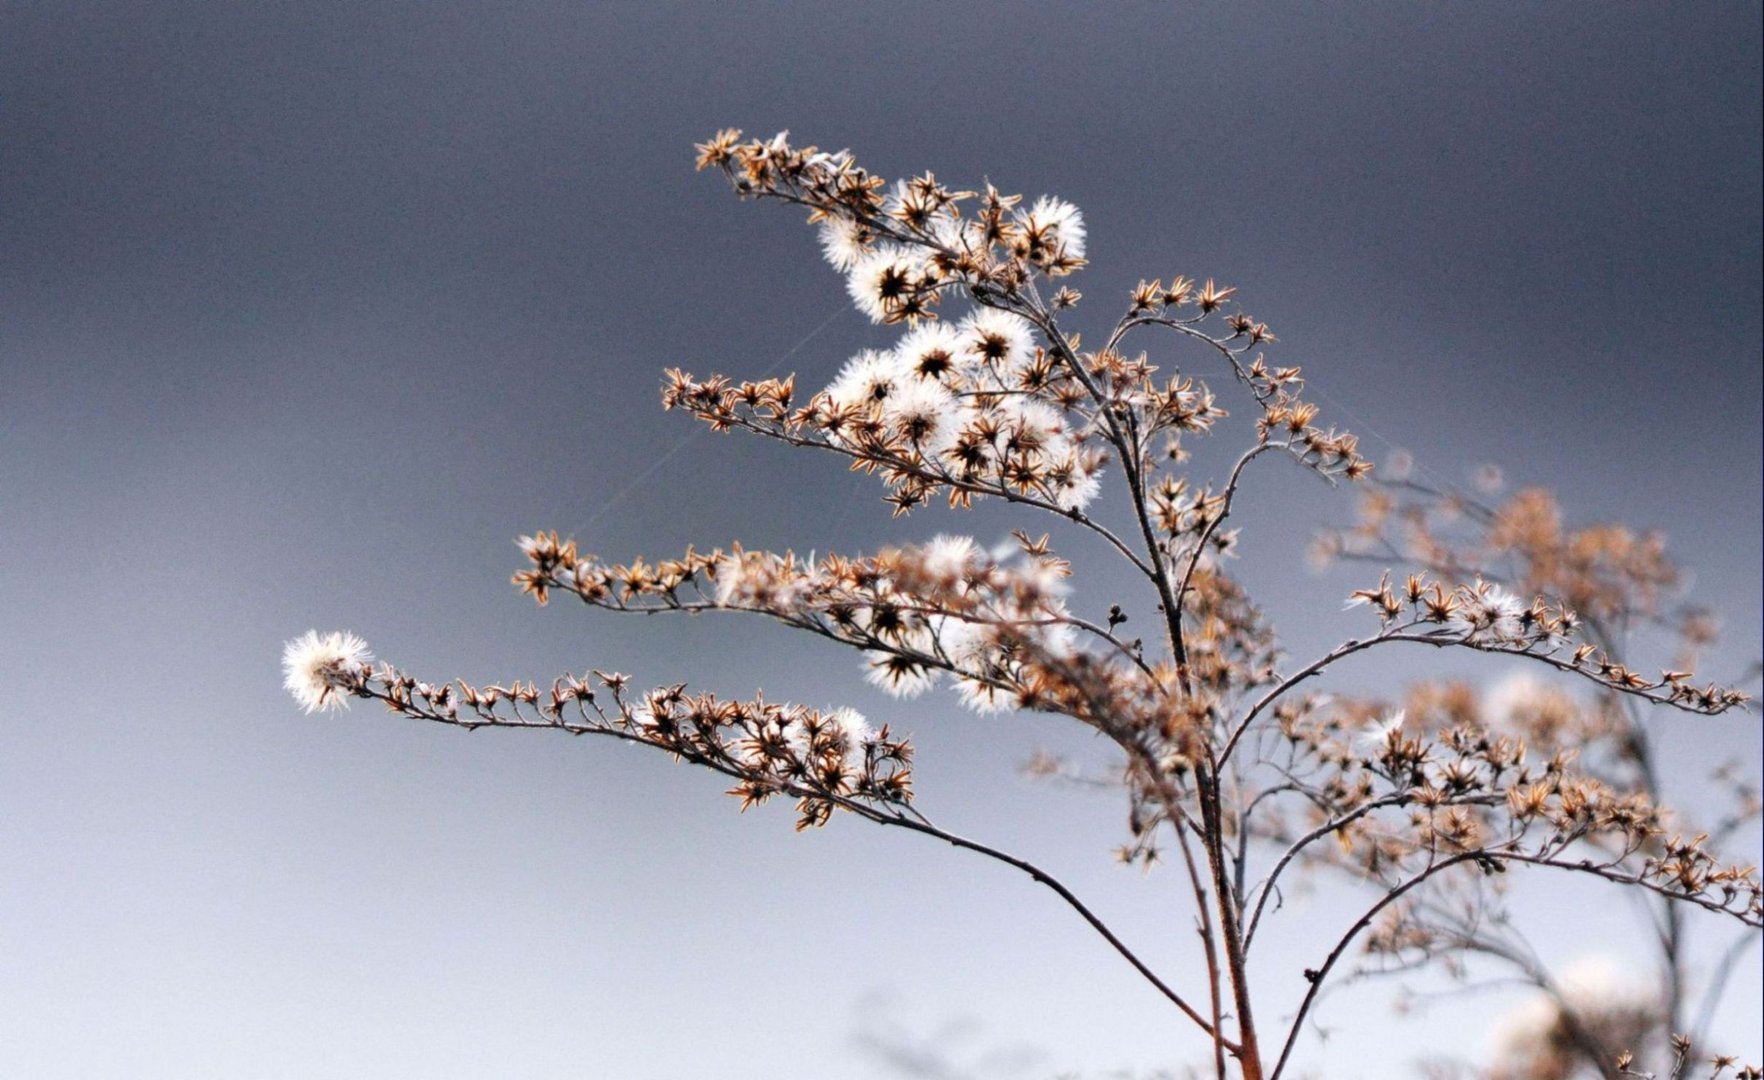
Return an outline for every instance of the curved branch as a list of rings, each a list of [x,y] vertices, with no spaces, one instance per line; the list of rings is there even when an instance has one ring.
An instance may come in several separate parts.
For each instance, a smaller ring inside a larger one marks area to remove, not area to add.
[[[1698,1004],[1693,1040],[1694,1044],[1700,1045],[1705,1043],[1709,1028],[1714,1018],[1715,1008],[1724,994],[1726,985],[1744,954],[1761,939],[1759,934],[1746,933],[1726,949],[1714,972]]]
[[[1230,473],[1225,491],[1220,513],[1210,519],[1197,538],[1177,588],[1177,595],[1186,598],[1192,579],[1207,543],[1230,514],[1243,472],[1249,463],[1264,453],[1281,447],[1277,444],[1261,442],[1241,456]]]
[[[1116,950],[1147,981],[1212,1038],[1235,1052],[1237,1046],[1224,1038],[1220,1031],[1145,964],[1075,893],[1046,870],[1022,858],[940,828],[912,807],[891,813],[840,795],[787,783],[779,785],[782,794],[828,800],[869,821],[931,836],[1020,870],[1055,893]],[[408,699],[399,700],[368,685],[355,691],[358,696],[379,700],[396,712],[414,718],[469,730],[484,727],[552,729],[575,735],[601,735],[658,749],[735,779],[747,779],[743,772],[715,759],[674,746],[663,746],[636,733],[609,726],[610,721],[574,723],[560,717],[550,722],[522,717],[512,719],[493,712],[478,711],[468,720],[425,708]],[[619,705],[620,713],[629,716],[621,698]]]
[[[1458,853],[1431,864],[1411,878],[1393,887],[1358,919],[1334,946],[1319,968],[1306,970],[1305,975],[1311,984],[1295,1016],[1280,1057],[1269,1080],[1277,1080],[1294,1047],[1305,1016],[1314,1002],[1329,973],[1353,941],[1386,908],[1417,887],[1446,869],[1465,863],[1488,865],[1499,861],[1542,866],[1588,874],[1614,883],[1646,888],[1674,901],[1691,903],[1712,911],[1733,916],[1752,928],[1762,925],[1758,919],[1706,899],[1670,890],[1649,881],[1641,875],[1620,873],[1610,867],[1585,861],[1569,861],[1546,855],[1535,855],[1492,848],[1480,848]]]
[[[932,666],[958,676],[980,679],[984,676],[961,669],[944,656],[921,653],[872,635],[857,640],[831,632],[822,624],[763,606],[718,602],[707,597],[697,600],[680,600],[672,594],[665,594],[663,603],[641,605],[592,599],[582,593],[571,579],[553,574],[544,580],[548,587],[574,594],[590,605],[613,613],[651,615],[674,612],[696,615],[707,612],[726,612],[767,616],[786,625],[811,632],[848,646],[883,651]],[[946,611],[932,606],[897,603],[900,611],[927,617],[937,616],[984,625],[1039,626],[1069,625],[1089,633],[1106,642],[1151,681],[1161,694],[1167,696],[1169,692],[1162,679],[1144,660],[1143,656],[1106,629],[1088,620],[1067,614],[1042,618],[990,620],[959,612]]]
[[[1284,679],[1269,690],[1252,706],[1233,730],[1219,756],[1221,762],[1228,760],[1235,747],[1257,717],[1267,708],[1301,682],[1317,675],[1337,661],[1390,639],[1389,630],[1369,639],[1351,639]],[[1418,625],[1410,622],[1404,626]]]
[[[825,450],[862,462],[878,466],[902,468],[933,482],[965,493],[993,497],[1039,509],[1072,522],[1097,534],[1149,579],[1155,572],[1129,546],[1105,526],[1075,508],[1066,508],[1050,501],[1014,491],[1002,485],[992,486],[965,481],[948,473],[918,469],[905,459],[881,457],[825,441],[770,428],[743,416],[720,417],[721,422],[795,446]]]
[[[1016,868],[1053,890],[1120,953],[1134,968],[1187,1016],[1228,1050],[1234,1053],[1240,1048],[1229,1040],[1157,976],[1086,906],[1065,886],[1045,871],[1025,860],[941,829],[931,824],[905,819],[882,818],[879,823],[896,825],[939,838],[959,848],[973,851]]]
[[[1241,352],[1233,350],[1229,344],[1230,339],[1216,338],[1198,329],[1194,324],[1198,322],[1199,318],[1186,320],[1154,316],[1138,316],[1122,321],[1111,338],[1110,345],[1115,345],[1132,329],[1146,325],[1162,326],[1212,347],[1226,359],[1239,381],[1249,388],[1259,403],[1265,403],[1270,396],[1258,387],[1241,362]]]
[[[1257,716],[1300,682],[1318,675],[1333,663],[1353,654],[1386,642],[1403,642],[1427,645],[1437,648],[1464,647],[1480,652],[1525,658],[1582,677],[1610,691],[1699,715],[1716,715],[1732,707],[1723,703],[1709,710],[1672,694],[1668,684],[1628,687],[1600,677],[1598,672],[1548,653],[1533,651],[1530,646],[1515,648],[1496,642],[1480,642],[1461,634],[1443,630],[1420,633],[1406,633],[1407,629],[1425,624],[1419,620],[1389,626],[1370,638],[1349,640],[1275,685],[1256,702],[1234,729],[1219,759],[1225,759]]]
[[[1344,816],[1326,822],[1290,845],[1277,862],[1272,871],[1256,887],[1261,890],[1245,931],[1245,952],[1250,948],[1269,896],[1273,893],[1276,880],[1293,859],[1312,843],[1379,809],[1406,804],[1409,798],[1408,794],[1398,794],[1367,802]]]

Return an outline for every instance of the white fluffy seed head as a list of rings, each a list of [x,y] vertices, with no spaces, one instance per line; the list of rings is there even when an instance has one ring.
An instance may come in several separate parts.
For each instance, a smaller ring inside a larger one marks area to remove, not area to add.
[[[1081,211],[1071,203],[1049,196],[1041,196],[1028,212],[1019,216],[1029,229],[1043,231],[1071,257],[1081,259],[1085,257],[1086,230]]]
[[[1012,371],[1029,361],[1033,350],[1033,337],[1031,325],[1019,316],[992,308],[980,308],[964,319],[958,328],[971,363],[988,365],[1001,374]]]
[[[1069,426],[1065,416],[1044,402],[1012,397],[999,408],[1004,418],[1003,431],[1008,450],[1038,452],[1043,460],[1051,462],[1072,451],[1067,436]]]
[[[303,635],[286,643],[283,656],[284,686],[308,714],[323,709],[335,710],[346,707],[347,688],[365,672],[373,657],[364,640],[352,633],[337,632],[321,635],[315,630],[310,630]]]
[[[747,551],[723,557],[715,565],[715,594],[717,605],[725,607],[755,608],[768,611],[793,611],[801,601],[808,587],[793,567],[774,554],[762,551]]]
[[[1373,757],[1381,756],[1390,744],[1391,737],[1400,731],[1406,719],[1406,710],[1398,709],[1385,716],[1368,722],[1356,735],[1354,741],[1355,748],[1362,754]]]
[[[975,356],[965,345],[962,334],[946,323],[927,321],[918,324],[902,337],[894,351],[903,372],[917,379],[937,381],[947,385],[959,382],[974,368]]]
[[[894,384],[893,389],[882,402],[883,417],[900,437],[917,449],[929,461],[939,461],[943,451],[952,445],[957,437],[959,421],[957,399],[938,382],[904,377]]]
[[[860,712],[846,706],[836,710],[826,716],[829,725],[843,743],[844,756],[849,767],[860,767],[864,760],[864,748],[876,742],[877,734]]]
[[[878,405],[894,393],[898,384],[905,382],[894,354],[864,349],[847,362],[826,392],[835,403],[843,407]]]
[[[875,323],[884,322],[889,312],[891,302],[917,286],[922,271],[918,260],[907,248],[890,243],[873,248],[856,259],[850,267],[847,277],[847,290],[855,305]]]
[[[868,231],[851,220],[836,217],[824,220],[819,227],[819,237],[824,259],[840,273],[848,272],[870,249]]]
[[[993,714],[1009,710],[1014,704],[1013,695],[989,683],[975,678],[961,677],[956,680],[956,691],[963,704],[970,709],[981,714]]]
[[[926,574],[940,583],[952,585],[965,579],[978,560],[978,547],[971,537],[940,534],[921,549],[922,566]]]
[[[869,661],[866,672],[866,680],[897,698],[908,699],[916,698],[932,687],[936,680],[936,671],[885,652],[877,651],[866,651],[865,655]]]
[[[1054,484],[1053,494],[1055,503],[1065,510],[1084,510],[1101,490],[1101,482],[1095,475],[1075,468],[1071,472],[1063,474],[1061,479]]]
[[[1453,617],[1453,624],[1470,637],[1485,641],[1515,642],[1524,638],[1524,625],[1522,618],[1528,606],[1517,596],[1500,585],[1478,583],[1474,589],[1467,590]]]

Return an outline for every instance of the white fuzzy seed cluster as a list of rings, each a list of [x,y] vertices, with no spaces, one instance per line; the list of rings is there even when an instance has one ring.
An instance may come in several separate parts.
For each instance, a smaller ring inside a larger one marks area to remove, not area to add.
[[[336,710],[346,707],[348,697],[369,673],[373,657],[364,640],[350,632],[334,632],[322,635],[314,629],[286,643],[283,656],[284,686],[308,714],[321,710]]]

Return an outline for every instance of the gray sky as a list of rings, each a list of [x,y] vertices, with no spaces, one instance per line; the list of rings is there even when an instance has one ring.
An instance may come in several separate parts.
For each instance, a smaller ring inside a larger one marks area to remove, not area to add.
[[[656,403],[663,366],[757,375],[819,327],[783,367],[819,387],[854,349],[888,340],[849,309],[795,213],[739,204],[718,180],[691,172],[691,143],[725,124],[853,151],[874,170],[1063,196],[1084,208],[1092,239],[1078,326],[1101,330],[1133,281],[1178,272],[1228,281],[1376,457],[1398,445],[1446,480],[1492,460],[1516,483],[1557,486],[1574,515],[1663,528],[1729,634],[1716,666],[1733,671],[1760,652],[1761,32],[1757,5],[952,6],[323,3],[68,3],[0,7],[0,673],[0,1073],[41,1077],[886,1076],[872,1044],[937,1045],[975,1076],[1156,1067],[1199,1055],[1166,1007],[1047,893],[957,853],[850,823],[796,837],[784,811],[737,814],[716,779],[635,751],[533,736],[426,729],[372,712],[303,717],[278,687],[280,643],[309,627],[357,630],[385,657],[428,677],[539,678],[592,665],[721,691],[854,705],[917,734],[921,800],[947,824],[1044,859],[1176,973],[1194,961],[1174,876],[1123,874],[1106,857],[1123,832],[1117,800],[1034,787],[1015,771],[1033,747],[1088,748],[1045,718],[986,719],[877,697],[848,657],[746,622],[618,623],[562,604],[539,611],[507,586],[517,533],[557,527],[616,557],[727,543],[855,550],[955,527],[993,540],[1016,520],[999,511],[887,521],[876,488],[829,461],[749,440],[706,436]],[[1311,576],[1300,557],[1312,526],[1344,518],[1348,503],[1276,467],[1247,499],[1244,571],[1305,655],[1357,629],[1338,609],[1348,579]],[[1486,995],[1443,1006],[1386,1034],[1380,1011],[1324,1010],[1337,1034],[1309,1051],[1329,1076],[1405,1076],[1404,1056],[1432,1048],[1479,1054],[1488,1023],[1512,999]],[[1606,950],[1635,929],[1600,891],[1547,885],[1572,920],[1538,926],[1553,960]],[[1759,765],[1755,722],[1661,718],[1680,789],[1722,753]],[[1738,980],[1723,1035],[1760,1056],[1756,965]],[[1322,895],[1282,930],[1299,966],[1339,908]],[[1394,674],[1369,664],[1343,673],[1346,686]],[[1106,572],[1079,595],[1114,601]]]

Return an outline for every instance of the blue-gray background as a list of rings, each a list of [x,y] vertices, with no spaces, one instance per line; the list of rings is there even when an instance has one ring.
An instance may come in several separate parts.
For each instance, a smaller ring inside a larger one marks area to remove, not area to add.
[[[785,366],[816,388],[854,348],[888,339],[849,310],[794,212],[739,205],[717,179],[692,174],[689,144],[726,123],[854,151],[875,170],[1064,196],[1085,209],[1093,240],[1078,325],[1100,331],[1139,276],[1219,276],[1284,337],[1276,356],[1305,364],[1330,416],[1454,481],[1492,460],[1516,483],[1559,487],[1573,515],[1663,528],[1728,632],[1711,670],[1734,673],[1760,652],[1760,17],[1757,5],[1102,6],[81,3],[0,5],[0,1071],[16,1076],[834,1076],[1100,1074],[1196,1060],[1202,1051],[1167,1007],[1044,890],[956,852],[850,823],[795,837],[783,809],[738,815],[717,781],[647,753],[545,737],[430,729],[367,710],[307,718],[279,690],[280,643],[309,627],[357,630],[384,656],[428,677],[539,678],[592,665],[729,692],[855,705],[918,736],[922,804],[949,825],[1024,851],[1066,875],[1180,984],[1194,985],[1192,931],[1174,875],[1122,873],[1106,857],[1123,832],[1118,799],[1031,784],[1016,772],[1034,746],[1091,751],[1048,721],[961,715],[947,698],[894,704],[861,686],[851,658],[747,622],[621,622],[564,605],[540,611],[507,586],[517,533],[557,527],[616,557],[722,543],[856,549],[954,527],[1002,537],[1008,513],[885,520],[874,486],[829,460],[705,434],[655,403],[664,365],[756,375],[820,326]],[[1246,575],[1304,653],[1357,629],[1337,608],[1350,579],[1304,569],[1309,530],[1347,515],[1346,498],[1272,465],[1244,504]],[[1512,994],[1457,997],[1397,1024],[1374,991],[1335,999],[1305,1053],[1328,1076],[1401,1077],[1424,1052],[1483,1055]],[[1621,948],[1644,925],[1608,891],[1538,881],[1540,948],[1562,964]],[[1693,806],[1699,766],[1733,755],[1758,770],[1756,723],[1660,716],[1674,783]],[[1331,891],[1288,907],[1262,979],[1289,994],[1349,908]],[[1758,1057],[1759,973],[1746,963],[1718,1034]],[[1141,603],[1099,564],[1080,603]],[[1339,686],[1362,689],[1411,671],[1370,662],[1341,672]],[[1507,669],[1463,659],[1449,670],[1493,682]]]

